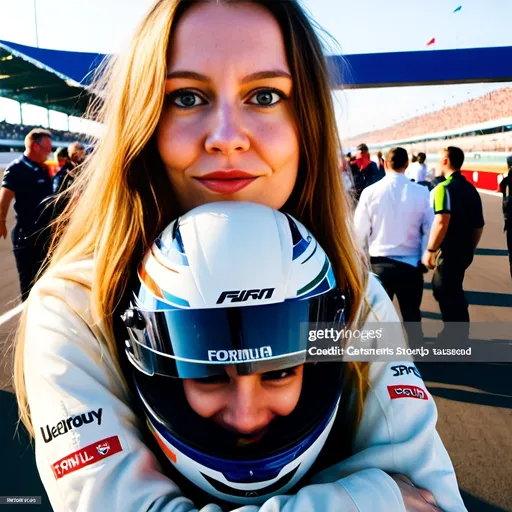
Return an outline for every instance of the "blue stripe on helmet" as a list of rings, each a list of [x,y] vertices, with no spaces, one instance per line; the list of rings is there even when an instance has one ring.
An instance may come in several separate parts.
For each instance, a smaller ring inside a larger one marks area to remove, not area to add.
[[[164,297],[172,303],[178,306],[183,307],[190,307],[190,303],[184,299],[178,297],[164,290],[162,290]]]
[[[208,455],[184,444],[169,432],[149,407],[144,407],[153,427],[163,438],[178,450],[197,463],[223,474],[228,481],[238,483],[262,482],[271,480],[277,477],[282,468],[301,456],[315,442],[326,427],[335,411],[340,395],[334,401],[328,413],[315,429],[305,439],[288,449],[276,455],[259,460],[228,460]],[[142,399],[140,391],[137,386],[137,390]]]
[[[328,291],[335,287],[331,284],[326,276],[319,284],[319,285],[312,290],[308,293],[304,295],[297,297],[298,300],[302,300],[310,298],[319,295]]]
[[[190,304],[185,300],[166,293],[166,292],[162,290],[164,297],[174,304],[166,303],[155,296],[142,281],[139,292],[140,293],[134,295],[135,301],[138,307],[150,311],[167,311],[177,309],[182,309],[182,307],[190,307]]]
[[[311,237],[308,237],[308,240],[305,240],[300,232],[300,231],[293,218],[292,218],[287,214],[285,212],[289,224],[292,237],[293,249],[293,260],[295,260],[305,252],[309,246],[311,242]]]
[[[302,238],[300,242],[296,245],[293,248],[293,260],[295,260],[299,257],[306,251],[309,246],[311,242],[312,241],[308,241],[303,238]]]

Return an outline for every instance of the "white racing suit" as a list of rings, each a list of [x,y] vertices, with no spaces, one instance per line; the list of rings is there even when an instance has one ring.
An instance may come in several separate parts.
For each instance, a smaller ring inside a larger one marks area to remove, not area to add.
[[[54,511],[186,512],[199,510],[190,498],[184,496],[176,484],[165,475],[154,454],[145,444],[141,432],[142,420],[130,407],[131,395],[123,376],[107,350],[101,324],[94,324],[90,310],[92,260],[51,271],[36,284],[27,303],[28,314],[24,356],[26,386],[35,435],[36,464]],[[406,512],[399,488],[389,474],[398,473],[406,475],[417,486],[432,492],[440,508],[446,512],[461,512],[466,510],[460,495],[452,463],[436,431],[437,409],[421,378],[413,371],[397,376],[392,366],[413,366],[411,362],[371,363],[370,384],[364,407],[362,420],[356,434],[352,456],[316,474],[294,495],[275,496],[260,506],[232,506],[231,510],[246,512],[330,512]],[[368,321],[399,322],[390,299],[374,276],[370,276],[367,297],[373,309]],[[221,507],[213,503],[201,507],[201,512],[221,512]]]

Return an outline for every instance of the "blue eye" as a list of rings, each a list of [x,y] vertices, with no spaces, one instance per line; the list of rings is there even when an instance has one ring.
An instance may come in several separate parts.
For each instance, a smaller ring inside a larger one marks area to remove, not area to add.
[[[255,103],[251,101],[249,102],[259,106],[268,107],[273,106],[280,102],[283,99],[285,99],[285,95],[280,91],[276,89],[268,88],[270,89],[262,89],[257,92],[251,96],[251,100],[256,98],[257,102]]]
[[[168,98],[172,103],[175,106],[182,109],[187,109],[202,105],[206,102],[196,93],[192,91],[180,90],[169,94]]]

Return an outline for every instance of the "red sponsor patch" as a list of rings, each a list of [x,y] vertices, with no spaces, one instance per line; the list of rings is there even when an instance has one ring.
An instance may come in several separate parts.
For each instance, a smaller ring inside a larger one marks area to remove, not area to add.
[[[119,440],[118,436],[114,436],[99,441],[74,452],[51,465],[55,478],[59,479],[77,470],[97,462],[122,451],[122,447]]]
[[[388,391],[391,399],[406,398],[412,398],[424,400],[428,400],[428,396],[426,391],[420,387],[409,385],[396,385],[392,386],[387,386]]]

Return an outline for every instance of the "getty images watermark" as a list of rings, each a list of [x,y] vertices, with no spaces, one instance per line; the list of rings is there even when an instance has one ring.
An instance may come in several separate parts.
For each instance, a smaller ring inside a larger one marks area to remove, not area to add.
[[[351,329],[341,325],[325,324],[304,324],[303,334],[307,339],[307,359],[311,361],[334,361],[338,360],[358,362],[387,362],[401,359],[430,362],[512,362],[512,323],[478,323],[470,325],[469,334],[467,324],[450,323],[442,338],[438,338],[440,326],[426,323],[420,328],[420,324],[391,322],[367,323],[362,329]]]

